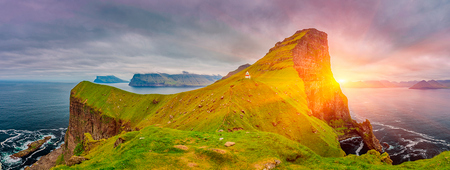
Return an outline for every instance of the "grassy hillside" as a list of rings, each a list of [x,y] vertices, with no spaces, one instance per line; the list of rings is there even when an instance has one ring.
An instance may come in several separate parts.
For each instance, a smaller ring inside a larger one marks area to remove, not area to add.
[[[345,155],[340,147],[333,129],[315,117],[308,115],[309,111],[302,81],[293,67],[292,56],[290,51],[296,44],[292,44],[273,50],[262,59],[239,73],[204,88],[188,92],[171,95],[140,95],[127,92],[111,87],[99,85],[83,81],[72,90],[72,95],[106,115],[128,121],[134,127],[143,128],[151,125],[158,124],[164,127],[205,132],[214,132],[219,130],[232,131],[240,130],[273,132],[284,136],[292,140],[297,141],[308,147],[321,156],[332,156],[337,157]],[[244,79],[245,71],[249,71],[252,77],[251,79]],[[294,35],[299,37],[303,36],[305,32]]]
[[[86,141],[84,145],[92,148],[88,151],[82,151],[80,155],[89,159],[81,164],[70,167],[63,165],[58,166],[52,169],[217,169],[262,169],[269,165],[275,165],[277,160],[281,162],[276,168],[281,169],[444,169],[450,165],[450,152],[445,152],[432,159],[409,162],[394,166],[386,163],[387,154],[380,155],[377,151],[370,151],[366,154],[361,156],[351,155],[339,158],[326,158],[318,155],[306,147],[279,134],[257,131],[252,132],[240,131],[231,133],[223,132],[208,132],[184,131],[154,126],[149,126],[141,130],[121,134],[106,140],[95,141],[91,139]],[[114,144],[119,137],[126,140],[114,148]],[[228,141],[236,142],[234,146],[227,147],[223,145]]]
[[[444,153],[434,159],[408,163],[397,166],[389,165],[388,155],[372,151],[362,156],[345,156],[339,145],[336,133],[330,126],[313,116],[307,105],[307,100],[303,81],[293,67],[293,59],[291,50],[295,47],[294,41],[305,35],[307,31],[299,32],[269,51],[266,56],[251,66],[230,77],[203,88],[187,92],[169,95],[150,94],[142,95],[127,92],[113,87],[86,82],[79,83],[71,92],[71,97],[77,98],[87,106],[106,116],[120,119],[139,131],[125,132],[110,138],[94,141],[87,133],[83,145],[79,144],[76,153],[89,159],[81,164],[70,167],[74,169],[195,169],[261,169],[270,164],[276,164],[275,160],[282,161],[277,167],[283,169],[388,169],[411,168],[415,166],[436,168],[445,165],[448,153]],[[235,146],[228,147],[223,146],[226,141],[236,142]],[[248,71],[252,79],[244,79],[244,73]],[[126,141],[114,147],[119,138]],[[61,165],[54,169],[68,169],[69,167]],[[431,165],[435,162],[440,164]]]

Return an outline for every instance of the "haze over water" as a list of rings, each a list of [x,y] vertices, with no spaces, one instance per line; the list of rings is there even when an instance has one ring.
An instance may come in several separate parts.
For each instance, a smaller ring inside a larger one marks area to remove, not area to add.
[[[401,162],[434,157],[444,151],[450,150],[450,89],[420,90],[416,90],[404,88],[344,88],[343,91],[349,101],[349,107],[352,117],[359,122],[369,119],[372,124],[374,133],[381,143],[385,142],[391,146],[386,150],[396,165]]]
[[[443,151],[450,150],[450,104],[450,89],[428,90],[412,90],[404,88],[381,88],[375,89],[367,88],[363,89],[347,88],[342,90],[349,100],[349,107],[353,118],[361,122],[366,119],[370,120],[374,128],[374,133],[380,141],[388,143],[391,147],[387,150],[395,164],[407,161],[433,157]],[[60,146],[63,142],[69,119],[69,102],[70,90],[77,84],[73,83],[0,82],[0,159],[3,169],[19,169],[34,162],[41,156]],[[157,93],[162,94],[170,94],[193,90],[201,87],[160,87],[154,88],[130,87],[125,83],[108,84],[134,93],[143,94]],[[23,160],[13,160],[8,157],[13,153],[26,148],[27,143],[43,138],[48,135],[52,136],[50,142],[44,145],[39,151]],[[355,148],[359,148],[359,143],[356,143]]]

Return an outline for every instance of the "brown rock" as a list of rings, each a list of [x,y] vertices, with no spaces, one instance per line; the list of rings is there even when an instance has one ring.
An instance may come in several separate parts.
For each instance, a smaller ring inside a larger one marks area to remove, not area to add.
[[[194,163],[188,163],[188,165],[187,163],[188,167],[198,167],[198,164]]]
[[[114,146],[114,148],[118,146],[120,144],[125,142],[126,140],[121,137],[120,137],[115,141]]]
[[[12,158],[22,158],[27,156],[31,154],[37,150],[46,142],[52,138],[49,136],[44,137],[46,138],[36,141],[35,141],[27,145],[29,147],[25,150],[23,150],[10,156]]]
[[[72,156],[74,149],[78,143],[84,141],[84,133],[91,133],[93,140],[98,140],[108,138],[119,134],[121,127],[124,129],[130,129],[129,124],[113,118],[108,116],[93,108],[86,103],[84,103],[79,99],[71,95],[70,102],[70,113],[69,126],[65,136],[65,143],[67,146],[63,149],[66,157],[68,158]]]
[[[87,160],[87,159],[81,156],[72,156],[66,163],[67,166],[71,166],[82,163],[83,161]]]
[[[45,170],[50,169],[55,166],[56,166],[56,161],[58,158],[63,152],[62,153],[63,149],[64,146],[61,146],[61,148],[56,149],[51,152],[48,154],[42,157],[29,168],[31,170]]]
[[[220,154],[224,154],[227,152],[225,150],[213,148],[214,149],[210,149],[213,151]]]
[[[153,101],[153,104],[158,104],[159,102],[159,100],[158,102],[155,98]]]
[[[187,151],[189,148],[187,146],[183,145],[176,145],[172,147],[176,148]]]
[[[225,146],[228,147],[235,145],[235,142],[231,142],[229,141],[225,143]]]
[[[292,50],[294,66],[298,73],[300,78],[304,81],[305,91],[308,101],[308,106],[312,111],[314,116],[328,122],[335,119],[342,119],[347,122],[351,119],[347,104],[347,98],[342,92],[339,85],[335,80],[331,71],[330,56],[328,50],[327,34],[315,29],[308,29],[306,34],[301,39],[297,40],[295,48]]]
[[[308,103],[308,108],[311,109],[312,115],[329,123],[333,120],[342,120],[354,128],[359,127],[364,127],[365,129],[358,132],[359,135],[363,138],[366,145],[371,149],[376,149],[377,151],[381,151],[381,146],[375,136],[373,135],[370,123],[364,123],[360,125],[353,123],[355,121],[351,119],[348,107],[348,101],[346,96],[342,92],[339,85],[334,78],[331,71],[330,56],[328,50],[327,34],[315,29],[300,30],[296,33],[307,31],[303,37],[294,41],[291,39],[285,39],[291,44],[296,44],[292,51],[294,67],[298,73],[299,77],[303,80]],[[283,46],[283,43],[277,43],[275,47],[270,51]]]
[[[378,139],[377,139],[373,133],[373,130],[369,120],[367,119],[362,123],[358,124],[359,126],[358,134],[362,137],[364,144],[370,149],[374,149],[381,153],[382,151],[382,147]]]
[[[276,164],[271,162],[269,163],[267,163],[264,165],[265,169],[270,170],[270,169],[274,169],[276,166]]]
[[[282,164],[281,163],[281,161],[279,160],[275,160],[275,164],[278,165]]]
[[[390,146],[388,143],[384,142],[382,144],[384,148],[388,149]]]

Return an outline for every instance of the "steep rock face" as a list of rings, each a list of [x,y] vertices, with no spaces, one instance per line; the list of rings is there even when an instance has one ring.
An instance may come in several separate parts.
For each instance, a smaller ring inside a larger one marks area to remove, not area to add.
[[[69,126],[65,136],[65,140],[64,149],[65,158],[69,158],[73,155],[73,151],[78,143],[82,142],[84,139],[84,133],[90,133],[95,140],[107,138],[117,135],[120,131],[127,128],[126,124],[123,124],[121,120],[117,120],[108,116],[104,115],[100,112],[87,105],[86,106],[86,101],[82,101],[79,99],[71,96],[70,101],[70,115]]]
[[[278,42],[271,51],[284,46],[295,44],[295,46],[292,50],[293,61],[295,70],[297,71],[299,76],[304,81],[305,92],[307,96],[308,107],[311,111],[313,116],[325,121],[330,125],[333,126],[332,121],[336,120],[344,122],[346,128],[351,129],[344,134],[339,136],[340,140],[354,136],[361,136],[369,149],[375,149],[380,152],[382,152],[382,148],[378,140],[372,133],[372,127],[369,121],[364,122],[360,124],[353,120],[351,118],[348,107],[348,101],[346,97],[342,92],[339,85],[334,78],[331,71],[330,56],[328,50],[327,34],[315,29],[298,30],[292,37],[286,39],[282,42]],[[298,39],[295,38],[297,34],[301,34],[305,34],[302,38]]]
[[[304,82],[305,86],[305,92],[308,98],[308,106],[312,111],[313,115],[318,118],[327,121],[338,119],[341,119],[348,122],[351,119],[348,108],[348,102],[346,96],[342,93],[338,83],[335,80],[331,71],[330,56],[328,52],[327,34],[315,29],[309,29],[305,36],[298,41],[297,44],[293,50],[293,57],[294,67],[297,71]]]

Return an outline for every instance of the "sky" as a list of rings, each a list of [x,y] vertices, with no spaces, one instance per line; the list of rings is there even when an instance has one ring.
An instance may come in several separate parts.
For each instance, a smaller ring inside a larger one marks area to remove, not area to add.
[[[96,75],[114,75],[124,79],[130,79],[136,73],[149,73],[158,72],[175,74],[184,71],[200,74],[219,74],[223,76],[240,65],[248,63],[252,64],[264,56],[275,43],[294,34],[298,29],[315,28],[327,33],[333,74],[337,80],[389,80],[394,81],[430,79],[450,79],[450,1],[446,0],[425,1],[421,0],[247,0],[188,0],[109,0],[1,0],[0,5],[0,80],[34,80],[69,81],[94,80]]]

